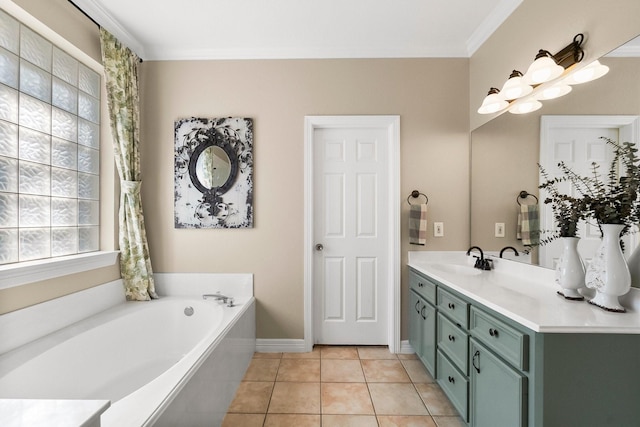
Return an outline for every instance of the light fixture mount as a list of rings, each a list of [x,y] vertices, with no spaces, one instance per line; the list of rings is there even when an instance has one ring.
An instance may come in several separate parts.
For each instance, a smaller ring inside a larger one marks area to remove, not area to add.
[[[577,63],[581,62],[584,57],[584,51],[582,48],[582,44],[584,41],[584,33],[577,33],[574,37],[572,42],[564,48],[555,54],[550,56],[555,60],[557,64],[563,66],[565,69]]]

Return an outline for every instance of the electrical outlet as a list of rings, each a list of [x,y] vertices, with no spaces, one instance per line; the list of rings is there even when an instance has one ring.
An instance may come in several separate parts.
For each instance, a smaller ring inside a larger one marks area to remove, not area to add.
[[[495,237],[504,238],[505,236],[505,224],[503,223],[495,223]]]
[[[443,222],[434,222],[434,226],[433,224],[434,230],[434,237],[443,237],[444,235],[444,226]]]

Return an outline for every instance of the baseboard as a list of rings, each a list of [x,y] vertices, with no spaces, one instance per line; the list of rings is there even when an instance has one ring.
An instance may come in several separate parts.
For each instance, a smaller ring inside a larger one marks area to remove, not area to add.
[[[400,349],[399,353],[402,354],[411,354],[415,353],[415,351],[407,339],[400,342]]]
[[[271,353],[276,352],[287,352],[298,353],[305,352],[304,339],[256,339],[256,351],[259,352]]]
[[[287,352],[298,353],[305,352],[304,340],[300,339],[256,339],[256,351],[259,352],[271,353],[278,352]],[[399,353],[404,354],[413,354],[415,352],[408,340],[403,340],[400,345],[400,349]]]

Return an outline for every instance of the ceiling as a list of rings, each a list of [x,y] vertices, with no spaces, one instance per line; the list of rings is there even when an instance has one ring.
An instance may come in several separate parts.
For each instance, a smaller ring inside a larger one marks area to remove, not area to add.
[[[146,60],[217,59],[328,58],[469,57],[519,5],[524,0],[156,0],[152,2],[139,0],[70,0],[94,20]]]

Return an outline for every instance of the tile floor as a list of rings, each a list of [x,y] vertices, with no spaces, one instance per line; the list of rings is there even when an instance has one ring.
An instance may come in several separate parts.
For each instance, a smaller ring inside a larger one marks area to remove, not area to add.
[[[390,354],[386,347],[316,346],[312,353],[256,353],[251,363],[223,422],[223,427],[395,427],[461,427],[465,425],[446,397],[415,355]]]

